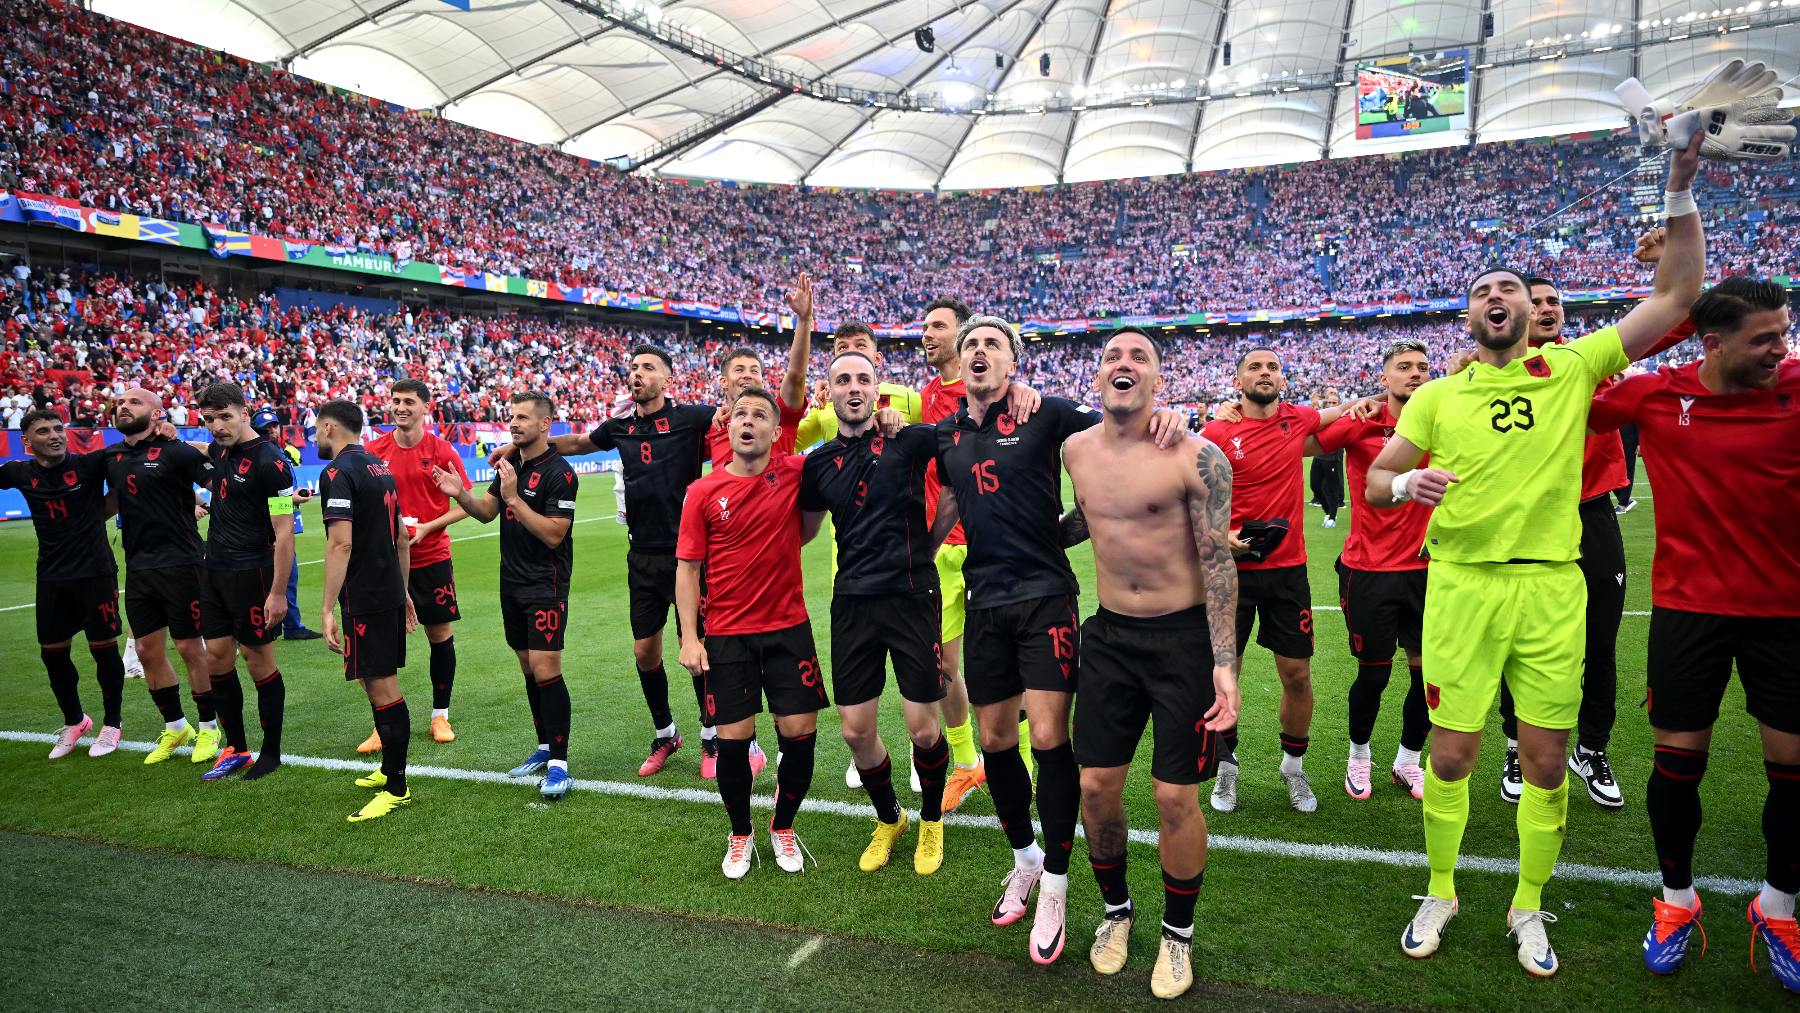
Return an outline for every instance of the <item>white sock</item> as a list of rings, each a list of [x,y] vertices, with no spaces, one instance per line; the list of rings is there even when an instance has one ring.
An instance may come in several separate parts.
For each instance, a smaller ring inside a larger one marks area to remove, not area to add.
[[[1040,879],[1040,896],[1045,892],[1055,893],[1063,897],[1067,896],[1069,882],[1067,874],[1056,874],[1045,872]]]
[[[1673,889],[1663,886],[1663,899],[1665,903],[1687,908],[1690,910],[1694,909],[1698,902],[1695,890],[1691,887],[1680,889]]]
[[[547,753],[549,749],[547,742],[541,742],[537,745],[536,749]]]
[[[1015,868],[1022,870],[1034,869],[1042,865],[1044,858],[1044,853],[1035,840],[1024,849],[1014,849],[1015,859]]]
[[[165,722],[165,729],[168,731],[179,731],[185,728],[188,723],[184,717],[171,722]]]
[[[675,724],[672,722],[664,728],[656,730],[655,737],[660,738],[673,738],[677,733],[677,729]]]
[[[1350,742],[1350,759],[1369,760],[1371,756],[1370,747],[1370,743],[1360,743]]]
[[[441,717],[446,719],[450,716],[448,708],[433,708],[431,711],[431,718],[434,719]]]
[[[1133,906],[1129,898],[1125,903],[1117,905],[1105,904],[1105,914],[1109,916],[1123,912],[1129,912]]]
[[[716,739],[717,735],[715,727],[711,726],[703,726],[701,730],[701,737],[702,741],[710,741]]]
[[[1190,940],[1193,933],[1193,925],[1183,929],[1178,929],[1170,926],[1164,921],[1161,927],[1164,932],[1184,940]]]
[[[561,760],[551,759],[548,764],[551,769],[558,769],[566,772],[568,768],[567,760]]]
[[[1284,774],[1296,774],[1303,772],[1303,757],[1290,755],[1284,752],[1280,764],[1280,772]]]
[[[218,723],[216,719],[214,720],[199,722],[199,727],[203,730],[209,730],[216,731],[218,727]]]
[[[1768,918],[1792,919],[1796,918],[1796,894],[1780,891],[1765,881],[1760,892],[1759,900],[1764,916]]]
[[[1408,749],[1402,746],[1397,749],[1393,766],[1421,765],[1421,755],[1420,751]]]
[[[1519,744],[1517,738],[1507,738],[1506,741],[1508,750],[1517,752]]]

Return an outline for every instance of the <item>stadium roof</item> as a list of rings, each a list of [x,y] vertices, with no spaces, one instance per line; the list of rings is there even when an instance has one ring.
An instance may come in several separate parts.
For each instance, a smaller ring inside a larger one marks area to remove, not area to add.
[[[95,11],[407,106],[434,109],[457,121],[597,159],[624,157],[666,174],[830,186],[965,189],[1152,175],[1467,142],[1468,130],[1357,141],[1351,66],[1369,57],[1470,47],[1474,72],[1471,125],[1480,140],[1622,125],[1611,87],[1634,71],[1658,94],[1677,91],[1728,56],[1763,59],[1788,75],[1800,50],[1800,0],[1701,10],[1679,0],[1031,0],[523,0],[92,0]],[[936,51],[922,52],[913,33],[929,26]],[[1494,34],[1483,39],[1483,10],[1494,15]]]

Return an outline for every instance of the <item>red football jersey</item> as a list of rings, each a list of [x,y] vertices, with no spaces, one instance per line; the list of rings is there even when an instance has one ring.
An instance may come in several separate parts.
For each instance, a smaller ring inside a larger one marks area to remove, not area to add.
[[[1376,508],[1369,505],[1364,495],[1368,469],[1388,443],[1397,422],[1384,399],[1379,416],[1360,422],[1347,414],[1316,435],[1325,452],[1346,449],[1349,502],[1353,521],[1340,558],[1345,566],[1364,571],[1400,571],[1426,568],[1428,561],[1420,556],[1432,508],[1412,500],[1396,508]],[[1428,467],[1428,456],[1418,467]]]
[[[1588,423],[1596,430],[1611,430],[1630,420],[1638,425],[1641,452],[1657,502],[1651,600],[1659,607],[1711,614],[1762,617],[1800,617],[1800,543],[1793,530],[1795,490],[1800,489],[1800,361],[1781,362],[1775,390],[1728,394],[1711,394],[1699,380],[1698,362],[1628,378],[1595,398]]]
[[[965,385],[961,378],[947,383],[940,376],[932,378],[922,392],[921,421],[934,425],[943,419],[955,415],[965,394]],[[936,468],[927,468],[925,491],[927,524],[934,523],[942,487]],[[944,544],[953,545],[966,544],[966,536],[960,521],[952,530]]]
[[[778,431],[771,449],[771,456],[776,459],[793,454],[795,450],[798,424],[805,418],[806,409],[791,409],[778,396],[779,414]],[[709,456],[714,470],[721,469],[732,460],[732,455],[728,427],[715,424],[708,429],[706,438]]]
[[[1214,419],[1203,428],[1202,435],[1222,449],[1234,469],[1231,524],[1234,530],[1251,520],[1286,519],[1291,531],[1271,556],[1262,562],[1239,560],[1240,570],[1272,569],[1304,564],[1307,560],[1305,542],[1304,444],[1319,429],[1320,413],[1314,409],[1283,402],[1271,418],[1259,420],[1246,417],[1234,424]]]
[[[461,457],[451,445],[427,430],[417,445],[410,448],[401,448],[391,431],[370,442],[365,449],[385,462],[394,479],[403,521],[410,534],[422,522],[433,520],[449,511],[449,500],[438,488],[432,476],[433,465],[458,474],[466,490],[472,487]],[[450,538],[446,529],[440,529],[411,548],[411,566],[416,569],[451,558]]]
[[[801,517],[798,499],[804,456],[776,454],[761,475],[739,477],[719,467],[691,484],[684,502],[676,555],[681,560],[704,562],[706,569],[705,629],[706,635],[742,635],[783,630],[808,620],[800,564]]]
[[[1616,432],[1588,432],[1584,445],[1580,499],[1584,501],[1609,493],[1624,486],[1626,482],[1625,460],[1622,440]],[[1596,389],[1597,396],[1607,390],[1614,382],[1606,378]]]

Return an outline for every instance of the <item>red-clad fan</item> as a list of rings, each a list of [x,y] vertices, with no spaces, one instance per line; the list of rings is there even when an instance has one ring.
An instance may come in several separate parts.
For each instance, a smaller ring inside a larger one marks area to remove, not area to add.
[[[792,341],[787,368],[777,392],[778,429],[773,439],[771,452],[776,459],[794,453],[799,425],[807,413],[805,378],[813,326],[813,296],[810,276],[802,272],[793,292],[784,297],[796,316],[795,334]],[[721,469],[732,461],[735,448],[729,419],[730,407],[744,391],[765,388],[763,369],[757,351],[746,346],[729,350],[719,365],[723,402],[707,435],[707,448],[713,469]]]
[[[1352,525],[1337,563],[1339,597],[1348,632],[1350,650],[1359,667],[1348,694],[1349,752],[1344,790],[1354,799],[1368,799],[1372,793],[1370,744],[1397,647],[1405,651],[1409,673],[1399,744],[1391,769],[1393,781],[1422,799],[1424,778],[1420,757],[1430,730],[1423,679],[1421,642],[1428,560],[1422,554],[1431,508],[1415,502],[1393,509],[1372,509],[1362,496],[1351,497]],[[1400,339],[1384,350],[1381,378],[1387,392],[1373,415],[1361,418],[1347,414],[1314,438],[1323,451],[1345,449],[1351,490],[1365,488],[1368,469],[1386,445],[1411,394],[1431,377],[1426,345],[1414,339]]]
[[[461,456],[452,445],[424,428],[433,405],[430,388],[420,380],[409,378],[394,382],[389,393],[389,409],[396,428],[368,443],[367,451],[381,459],[392,473],[404,522],[412,536],[408,591],[430,646],[429,671],[433,692],[430,732],[435,742],[448,743],[456,738],[448,717],[457,664],[452,624],[461,618],[455,583],[449,536],[444,529],[468,516],[462,508],[450,502],[433,480],[433,467],[456,474],[466,490],[472,488]],[[374,732],[357,748],[362,754],[380,750],[380,736]]]
[[[1270,348],[1252,348],[1239,355],[1234,385],[1243,397],[1236,411],[1208,422],[1201,434],[1223,450],[1233,469],[1232,526],[1240,579],[1236,622],[1239,660],[1258,626],[1256,643],[1272,652],[1282,687],[1280,710],[1281,773],[1293,807],[1300,812],[1316,812],[1317,802],[1303,769],[1313,708],[1310,661],[1313,651],[1313,624],[1303,528],[1305,501],[1303,462],[1309,437],[1338,418],[1341,408],[1322,412],[1280,401],[1286,382],[1280,357]],[[1237,729],[1223,733],[1226,748],[1212,792],[1211,805],[1221,812],[1237,808]]]
[[[748,873],[754,844],[750,820],[751,746],[765,695],[773,715],[782,751],[770,837],[779,868],[792,874],[803,870],[803,851],[793,828],[794,817],[810,786],[814,765],[817,711],[828,702],[805,604],[799,546],[818,532],[817,522],[804,531],[798,503],[804,456],[772,453],[783,410],[775,395],[753,386],[736,395],[729,410],[732,458],[688,487],[678,536],[676,590],[682,665],[704,679],[705,709],[717,732],[716,780],[732,826],[721,870],[732,880]],[[704,636],[700,627],[701,572],[705,570],[706,614]]]
[[[1785,988],[1800,992],[1800,932],[1795,919],[1795,897],[1800,888],[1800,664],[1793,649],[1800,640],[1800,542],[1794,535],[1795,490],[1800,488],[1800,361],[1787,359],[1791,324],[1787,290],[1776,282],[1733,276],[1699,296],[1689,315],[1706,348],[1703,360],[1626,379],[1595,399],[1589,426],[1600,431],[1634,421],[1657,501],[1646,694],[1656,753],[1645,800],[1664,885],[1643,948],[1649,970],[1667,974],[1679,967],[1702,907],[1692,881],[1693,851],[1702,818],[1698,784],[1705,772],[1714,724],[1735,663],[1748,713],[1758,722],[1768,788],[1761,824],[1767,848],[1766,882],[1747,912],[1754,933],[1769,947],[1769,964]]]

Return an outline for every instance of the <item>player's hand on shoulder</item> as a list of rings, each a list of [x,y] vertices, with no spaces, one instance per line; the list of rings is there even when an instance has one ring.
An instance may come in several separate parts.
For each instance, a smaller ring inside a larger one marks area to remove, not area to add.
[[[1018,423],[1023,424],[1038,410],[1042,402],[1042,395],[1034,388],[1015,380],[1011,383],[1008,394],[1010,413]]]
[[[889,407],[880,409],[875,415],[875,425],[885,439],[893,439],[907,424],[905,417],[896,409]]]
[[[172,423],[165,419],[155,422],[152,432],[154,436],[167,439],[179,439],[179,431]]]
[[[1353,419],[1360,422],[1371,420],[1380,414],[1381,400],[1370,396],[1354,402],[1347,408],[1347,414]]]
[[[1461,349],[1452,354],[1447,363],[1445,369],[1446,375],[1455,374],[1466,368],[1476,360],[1476,352],[1472,349]]]
[[[487,460],[490,466],[494,467],[516,453],[516,447],[509,442],[498,446],[488,454]],[[434,472],[438,470],[434,464]]]
[[[1165,407],[1156,409],[1152,416],[1150,430],[1154,444],[1160,450],[1167,450],[1176,446],[1184,441],[1188,434],[1188,426],[1185,414],[1175,409]]]
[[[1224,401],[1215,406],[1212,417],[1217,420],[1228,423],[1240,422],[1243,417],[1239,404],[1234,401]]]

